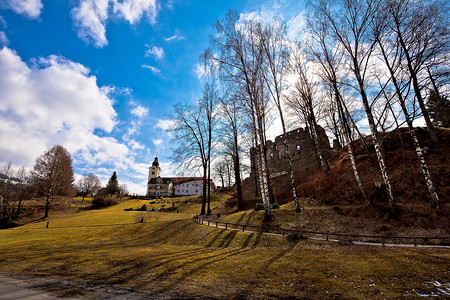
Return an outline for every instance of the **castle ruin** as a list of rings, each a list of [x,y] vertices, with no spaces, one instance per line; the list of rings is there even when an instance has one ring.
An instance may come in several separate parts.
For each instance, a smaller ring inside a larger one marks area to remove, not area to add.
[[[315,161],[315,148],[314,143],[307,129],[299,128],[285,133],[287,134],[288,144],[292,161],[301,161],[300,165],[306,165]],[[270,140],[266,141],[267,160],[269,173],[274,174],[278,172],[287,171],[286,165],[287,163],[287,158],[285,153],[284,134],[283,134],[276,137],[274,142]],[[326,151],[331,149],[328,138],[325,131],[322,127],[319,126],[317,131],[322,148]],[[256,166],[256,155],[257,153],[255,148],[250,148],[251,170],[251,175],[255,174]]]

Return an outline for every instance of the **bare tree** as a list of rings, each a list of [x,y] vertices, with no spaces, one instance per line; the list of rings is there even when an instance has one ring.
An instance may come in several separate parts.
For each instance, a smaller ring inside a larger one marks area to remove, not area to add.
[[[102,186],[101,180],[94,174],[92,173],[88,173],[90,174],[85,174],[79,179],[77,183],[77,187],[82,194],[83,195],[82,202],[82,206],[86,196],[90,195],[94,195],[99,191]]]
[[[173,150],[173,154],[171,160],[179,165],[185,171],[195,172],[199,169],[202,169],[203,183],[203,192],[201,214],[211,214],[210,203],[210,194],[211,174],[210,170],[212,154],[213,149],[215,146],[214,136],[216,123],[216,104],[218,99],[213,83],[206,83],[204,87],[203,96],[194,105],[178,103],[175,106],[175,114],[169,117],[175,121],[175,126],[168,130],[174,134],[174,140],[177,146]]]
[[[327,0],[320,0],[318,4],[313,6],[316,17],[324,19],[324,24],[329,27],[332,32],[334,37],[343,49],[349,63],[349,68],[355,77],[356,83],[355,88],[360,95],[372,135],[372,137],[381,172],[388,196],[388,200],[392,211],[396,211],[396,205],[392,190],[391,181],[389,177],[384,159],[384,150],[379,135],[373,115],[371,103],[369,100],[368,88],[367,71],[370,65],[370,60],[374,51],[375,43],[371,35],[371,25],[379,8],[380,2],[375,0],[368,0],[364,1],[354,0],[349,0],[333,1],[333,5]]]
[[[120,184],[119,187],[119,195],[122,196],[126,196],[130,193],[129,192],[128,188],[126,184]]]
[[[72,165],[72,159],[70,153],[62,146],[56,145],[37,158],[32,173],[32,182],[36,187],[39,194],[45,197],[45,211],[44,218],[48,217],[50,205],[54,197],[60,195],[67,195],[73,189],[74,175]]]
[[[241,162],[242,140],[239,139],[243,132],[243,122],[245,122],[243,111],[236,100],[237,97],[232,96],[230,97],[223,97],[221,105],[221,119],[222,127],[220,134],[223,138],[224,150],[224,154],[230,156],[233,163],[234,177],[236,185],[238,202],[238,210],[243,209],[243,199],[241,181]],[[229,186],[232,177],[228,174]],[[228,165],[226,164],[222,167],[226,168]],[[224,170],[225,175],[228,170]]]
[[[390,18],[385,14],[388,9],[380,11],[377,22],[374,22],[373,30],[376,41],[381,54],[380,55],[386,66],[389,72],[390,80],[395,89],[395,94],[401,107],[417,154],[428,190],[435,206],[439,209],[440,207],[440,201],[432,180],[429,170],[424,157],[423,151],[413,127],[413,121],[407,109],[406,100],[407,95],[404,95],[404,90],[400,81],[397,79],[402,77],[398,74],[401,72],[401,51],[398,45],[390,45],[392,31],[388,29]]]
[[[308,23],[311,31],[311,36],[313,41],[308,48],[312,60],[317,66],[317,72],[327,88],[331,91],[334,102],[337,109],[338,117],[348,152],[356,182],[365,200],[371,205],[374,205],[368,198],[360,178],[356,163],[356,159],[352,145],[352,134],[351,127],[355,125],[353,121],[349,116],[347,112],[344,108],[345,104],[343,100],[341,89],[342,84],[339,75],[344,67],[344,62],[342,52],[336,47],[336,43],[330,36],[329,28],[318,19],[313,20],[310,18]]]
[[[294,84],[293,92],[296,96],[289,98],[287,102],[290,107],[297,106],[296,110],[301,111],[310,133],[311,138],[314,144],[316,152],[320,160],[320,162],[325,172],[328,172],[330,168],[320,139],[316,112],[319,108],[319,102],[317,99],[317,85],[312,82],[310,73],[307,67],[306,58],[297,46],[293,53],[290,68],[292,73],[298,76],[298,80]]]
[[[448,1],[432,0],[422,0],[418,1],[406,0],[386,0],[383,7],[383,11],[389,14],[387,21],[391,30],[395,33],[396,41],[400,47],[402,56],[406,61],[406,67],[409,73],[414,90],[415,95],[426,123],[431,138],[434,143],[438,145],[439,141],[425,104],[420,81],[421,73],[425,73],[428,65],[440,60],[440,56],[444,54],[448,55],[450,44],[450,36],[448,15],[449,7]]]
[[[209,52],[209,58],[219,65],[223,78],[228,81],[233,83],[237,89],[241,90],[240,101],[247,111],[250,117],[253,136],[258,149],[257,154],[258,176],[260,184],[261,194],[267,218],[271,216],[269,189],[269,179],[267,167],[267,157],[265,147],[266,136],[265,135],[268,106],[268,98],[266,94],[264,81],[262,75],[262,67],[264,56],[261,41],[258,36],[258,33],[261,29],[261,24],[252,20],[240,20],[238,15],[235,11],[230,11],[226,14],[224,22],[217,21],[215,25],[217,33],[211,42],[213,49],[217,51],[217,55],[213,54],[211,49]]]
[[[264,78],[271,96],[278,110],[283,132],[285,153],[288,163],[291,186],[296,212],[300,212],[300,204],[297,194],[295,178],[291,158],[282,104],[282,93],[284,89],[285,76],[288,68],[288,63],[289,49],[286,44],[286,27],[285,23],[280,21],[276,22],[265,24],[260,33],[261,44],[263,48],[264,58],[264,65],[265,69],[263,73]]]

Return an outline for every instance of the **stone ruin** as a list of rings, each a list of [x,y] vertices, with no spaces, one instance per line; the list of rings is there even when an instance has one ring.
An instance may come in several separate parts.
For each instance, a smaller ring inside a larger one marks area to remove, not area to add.
[[[288,143],[292,162],[293,161],[300,161],[300,165],[306,165],[315,161],[314,142],[311,138],[307,130],[303,128],[298,128],[286,133],[288,138]],[[276,137],[273,143],[270,139],[266,143],[267,151],[268,169],[270,174],[274,175],[279,172],[287,171],[287,158],[285,153],[284,138],[284,134],[283,134]],[[318,133],[321,144],[325,152],[331,149],[328,138],[325,131],[322,127],[318,126]],[[255,148],[250,148],[251,170],[251,175],[255,175],[256,165],[256,152]]]

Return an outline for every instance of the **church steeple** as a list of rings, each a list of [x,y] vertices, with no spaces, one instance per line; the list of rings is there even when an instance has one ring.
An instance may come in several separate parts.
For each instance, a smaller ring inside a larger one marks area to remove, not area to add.
[[[155,158],[153,162],[151,167],[149,168],[149,172],[148,181],[150,181],[150,179],[160,177],[160,173],[161,169],[160,165],[158,161],[158,157],[156,155]]]
[[[159,164],[157,155],[156,155],[154,160],[152,164],[152,166],[159,167]]]

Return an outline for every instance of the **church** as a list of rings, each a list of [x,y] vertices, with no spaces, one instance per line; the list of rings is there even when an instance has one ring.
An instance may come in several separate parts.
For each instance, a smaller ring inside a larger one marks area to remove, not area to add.
[[[160,176],[161,172],[161,167],[158,160],[157,155],[149,169],[149,173],[147,187],[147,197],[154,198],[165,197],[182,196],[201,195],[203,191],[203,187],[204,181],[202,177],[177,177],[169,178]],[[212,192],[215,188],[215,184],[211,179],[210,189]]]

